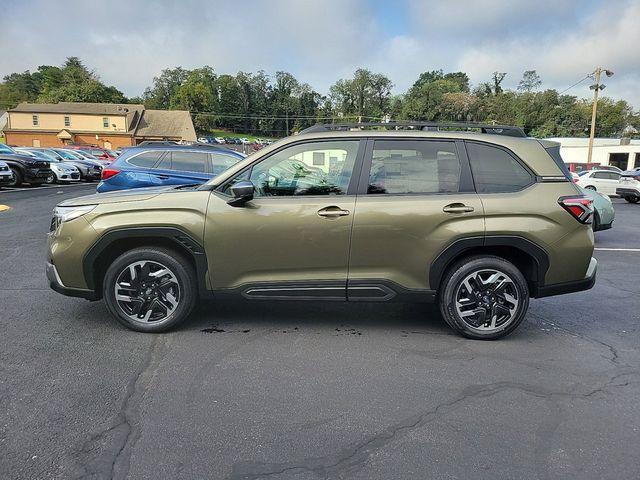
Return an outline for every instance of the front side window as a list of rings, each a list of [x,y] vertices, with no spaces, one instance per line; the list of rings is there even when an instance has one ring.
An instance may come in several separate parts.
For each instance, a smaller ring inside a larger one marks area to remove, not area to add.
[[[103,117],[103,128],[109,128],[109,118],[107,117]]]
[[[71,125],[71,121],[69,116],[65,116],[64,119],[64,126],[66,127],[70,127]]]
[[[205,172],[205,167],[207,159],[207,153],[182,151],[171,151],[171,169],[173,170],[203,173]]]
[[[291,146],[273,154],[253,167],[249,178],[255,186],[255,197],[322,195],[346,195],[359,145],[359,140],[349,140],[347,141],[315,142]],[[321,167],[320,158],[326,159]]]
[[[419,194],[452,193],[459,191],[461,172],[461,166],[454,142],[446,141],[408,140],[377,140],[374,145],[369,181],[367,190],[367,194]]]
[[[145,168],[149,168],[153,167],[160,157],[163,152],[161,151],[147,151],[134,156],[127,160],[128,163],[139,167]]]
[[[39,119],[38,115],[32,115],[32,122],[33,126],[38,126],[39,124]]]
[[[506,150],[489,145],[472,142],[465,142],[477,193],[495,193],[514,192],[522,189],[532,184],[534,180],[531,174]]]

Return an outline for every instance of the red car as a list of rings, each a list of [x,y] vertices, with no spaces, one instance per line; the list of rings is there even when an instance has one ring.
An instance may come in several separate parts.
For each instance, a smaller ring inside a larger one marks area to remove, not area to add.
[[[85,151],[98,158],[109,161],[113,161],[118,155],[112,150],[111,150],[96,146],[84,145],[66,145],[65,148]]]

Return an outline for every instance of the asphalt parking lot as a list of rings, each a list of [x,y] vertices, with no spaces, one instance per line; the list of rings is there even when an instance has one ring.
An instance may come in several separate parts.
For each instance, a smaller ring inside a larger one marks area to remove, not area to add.
[[[53,206],[61,200],[93,192],[95,184],[0,192],[0,204],[11,207],[0,214],[0,478],[44,478],[381,479],[515,479],[605,479],[640,478],[640,233],[640,207],[615,199],[617,217],[613,230],[597,233],[598,281],[591,291],[533,301],[526,322],[514,335],[496,342],[471,341],[451,333],[432,306],[407,304],[261,303],[203,303],[185,326],[169,334],[147,335],[126,330],[110,318],[104,304],[60,296],[49,289],[44,275],[45,239]]]

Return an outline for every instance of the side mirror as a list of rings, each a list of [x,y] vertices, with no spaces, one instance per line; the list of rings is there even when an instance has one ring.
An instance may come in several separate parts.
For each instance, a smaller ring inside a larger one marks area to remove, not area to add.
[[[233,198],[227,202],[230,206],[238,207],[243,206],[246,202],[251,201],[254,197],[254,186],[252,182],[248,180],[244,180],[238,182],[231,187],[231,192],[234,198]]]

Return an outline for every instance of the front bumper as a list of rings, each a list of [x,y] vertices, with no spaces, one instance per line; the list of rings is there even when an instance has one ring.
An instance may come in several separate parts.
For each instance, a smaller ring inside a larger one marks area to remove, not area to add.
[[[536,293],[535,298],[539,298],[577,292],[591,289],[594,285],[596,280],[597,264],[597,260],[592,257],[589,264],[585,277],[581,280],[543,286],[538,288]]]
[[[94,291],[87,289],[70,288],[65,286],[62,282],[55,266],[47,261],[45,271],[50,287],[55,291],[64,295],[69,296],[83,298],[90,300],[96,300],[98,299]]]
[[[0,175],[0,185],[6,185],[12,183],[13,179],[13,175],[11,174],[7,175]]]
[[[43,182],[49,177],[54,174],[52,170],[48,168],[46,169],[43,168],[39,169],[32,169],[30,168],[25,170],[25,181],[29,182],[32,181]]]

